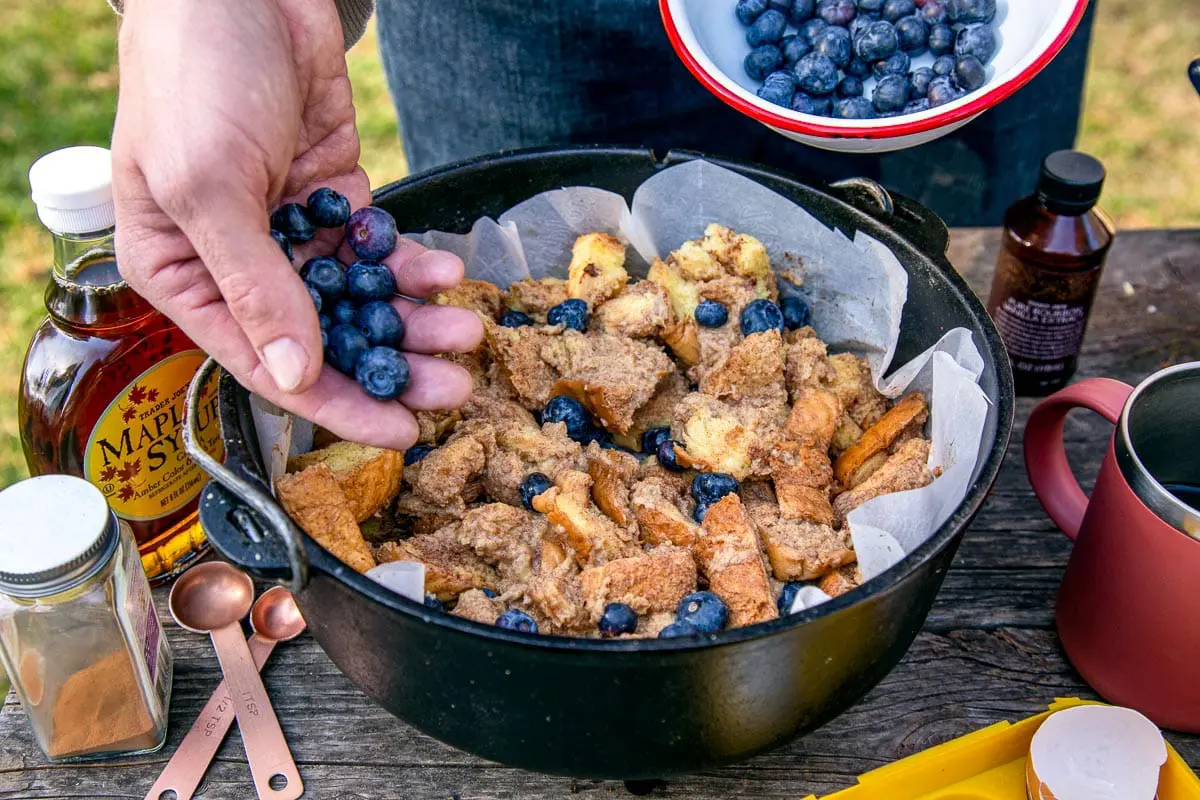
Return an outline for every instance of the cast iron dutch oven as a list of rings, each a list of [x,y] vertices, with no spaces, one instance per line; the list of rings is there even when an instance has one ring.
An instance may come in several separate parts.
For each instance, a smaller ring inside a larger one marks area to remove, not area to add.
[[[1013,391],[1007,356],[985,310],[946,258],[947,229],[932,213],[905,197],[891,196],[872,182],[853,180],[820,190],[755,166],[714,160],[794,200],[823,221],[850,233],[861,229],[892,249],[910,275],[896,364],[906,362],[954,326],[970,329],[987,365],[980,382],[997,411],[987,430],[974,480],[962,504],[930,540],[891,569],[850,593],[809,611],[762,624],[722,632],[703,640],[603,641],[519,634],[459,619],[403,598],[344,566],[292,524],[269,494],[245,390],[222,372],[217,403],[227,456],[224,467],[188,448],[215,478],[203,491],[200,518],[217,552],[246,571],[292,587],[312,634],[340,669],[377,702],[403,720],[437,739],[484,758],[531,770],[584,778],[657,778],[742,760],[817,728],[860,699],[899,662],[924,622],[964,531],[982,505],[1000,467],[1012,425]],[[465,233],[480,216],[495,215],[539,192],[568,185],[593,185],[631,197],[637,186],[661,168],[699,156],[674,152],[663,158],[638,149],[585,148],[518,152],[469,160],[394,183],[378,191],[375,202],[396,216],[402,230],[438,229]],[[200,387],[211,367],[192,384]]]

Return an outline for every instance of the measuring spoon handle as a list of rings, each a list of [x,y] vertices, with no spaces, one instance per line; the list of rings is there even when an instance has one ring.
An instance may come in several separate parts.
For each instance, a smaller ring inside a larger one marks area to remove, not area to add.
[[[191,800],[218,750],[235,717],[231,695],[226,684],[223,680],[214,691],[210,699],[143,800],[159,800],[164,792],[173,791],[177,800]],[[277,643],[252,633],[247,643],[256,667],[261,670]]]
[[[235,623],[211,631],[211,637],[229,689],[258,796],[275,800],[294,800],[303,794],[303,785],[279,723],[239,625]],[[270,779],[277,775],[286,779],[286,784],[278,790],[271,788]]]

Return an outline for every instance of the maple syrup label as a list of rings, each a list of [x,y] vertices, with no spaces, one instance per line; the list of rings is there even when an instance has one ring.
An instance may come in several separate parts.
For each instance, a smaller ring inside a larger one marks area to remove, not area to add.
[[[163,517],[183,507],[197,496],[205,479],[203,471],[188,457],[184,448],[183,431],[187,392],[191,380],[206,358],[202,351],[190,350],[167,357],[129,383],[100,415],[90,435],[84,454],[84,477],[100,488],[116,515],[129,520],[144,521]],[[197,427],[201,446],[218,460],[224,455],[217,413],[217,377],[216,373],[203,388],[198,409]]]

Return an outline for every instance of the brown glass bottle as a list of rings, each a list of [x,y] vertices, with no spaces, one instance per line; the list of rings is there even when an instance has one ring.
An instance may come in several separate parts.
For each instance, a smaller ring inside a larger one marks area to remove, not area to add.
[[[1091,156],[1073,151],[1058,151],[1045,158],[1035,195],[1017,201],[1006,213],[998,263],[987,306],[1010,355],[1017,395],[1045,395],[1065,386],[1077,369],[1079,353],[1104,261],[1116,234],[1109,218],[1096,207],[1105,176],[1102,164]]]
[[[23,367],[18,408],[24,452],[31,475],[62,473],[83,477],[101,489],[114,511],[129,523],[141,552],[143,565],[151,579],[162,580],[184,569],[207,545],[197,520],[198,497],[204,475],[183,451],[182,426],[187,386],[206,355],[122,280],[115,262],[112,227],[83,232],[79,229],[111,223],[111,210],[104,205],[86,209],[98,222],[69,209],[46,210],[39,201],[39,213],[53,226],[54,264],[44,299],[48,313],[32,338]],[[210,385],[197,422],[204,445],[218,457],[222,450],[215,410],[215,385]],[[52,196],[61,207],[78,198],[65,188],[74,185],[57,170],[41,176],[41,184],[58,188]],[[88,167],[96,153],[75,158]]]

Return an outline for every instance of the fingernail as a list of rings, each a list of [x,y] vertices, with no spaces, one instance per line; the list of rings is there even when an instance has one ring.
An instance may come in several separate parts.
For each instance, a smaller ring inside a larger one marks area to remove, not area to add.
[[[291,392],[299,386],[308,363],[308,357],[303,348],[292,338],[282,337],[265,345],[261,352],[263,363],[281,391]]]

